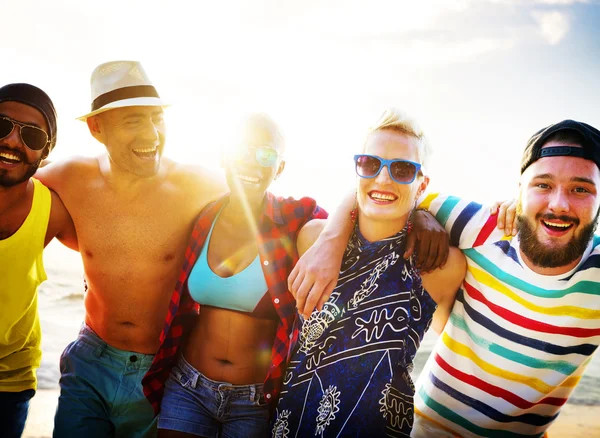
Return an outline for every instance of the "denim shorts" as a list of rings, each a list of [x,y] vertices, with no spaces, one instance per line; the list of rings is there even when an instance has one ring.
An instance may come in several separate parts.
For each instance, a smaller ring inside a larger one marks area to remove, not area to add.
[[[81,328],[78,338],[65,349],[60,361],[60,394],[55,419],[54,438],[84,437],[89,438],[147,438],[156,436],[156,421],[152,407],[143,394],[141,381],[151,364],[154,356],[121,350],[110,346],[85,324]]]
[[[178,362],[173,368],[166,382],[158,422],[158,428],[178,431],[202,437],[266,437],[269,433],[269,411],[264,396],[262,384],[240,385],[233,385],[229,383],[214,381],[204,376],[180,356]]]

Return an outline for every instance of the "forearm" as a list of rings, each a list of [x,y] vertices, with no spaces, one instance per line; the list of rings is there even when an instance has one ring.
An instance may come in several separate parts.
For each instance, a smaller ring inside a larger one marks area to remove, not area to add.
[[[318,240],[323,241],[334,242],[336,247],[342,248],[342,252],[346,245],[354,228],[354,222],[351,218],[351,212],[355,207],[356,192],[352,190],[352,193],[347,194],[333,214],[329,216],[325,226],[320,234]]]
[[[307,249],[294,268],[288,279],[288,286],[291,293],[296,298],[298,311],[307,318],[316,307],[320,311],[336,285],[344,252],[353,229],[354,223],[350,218],[350,211],[354,208],[355,192],[350,195],[345,196],[337,209],[328,219],[326,224],[316,241],[313,240],[318,224],[313,220],[301,231],[300,240],[305,241],[298,246]]]
[[[485,242],[489,242],[496,241],[503,237],[503,232],[495,230],[496,224],[496,216],[491,216],[490,209],[478,203],[456,197],[438,193],[432,193],[419,200],[419,208],[426,208],[440,223],[451,236],[450,244],[459,248],[464,249],[479,245]]]

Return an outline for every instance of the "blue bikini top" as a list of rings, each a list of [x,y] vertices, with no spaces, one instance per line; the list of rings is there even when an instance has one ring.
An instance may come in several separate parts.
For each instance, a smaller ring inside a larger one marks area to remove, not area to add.
[[[207,254],[213,229],[220,213],[215,218],[205,241],[204,246],[188,278],[188,289],[193,300],[202,305],[249,313],[254,317],[278,320],[279,317],[271,301],[261,264],[259,255],[253,260],[251,264],[238,273],[230,277],[221,277],[212,271],[208,263]]]

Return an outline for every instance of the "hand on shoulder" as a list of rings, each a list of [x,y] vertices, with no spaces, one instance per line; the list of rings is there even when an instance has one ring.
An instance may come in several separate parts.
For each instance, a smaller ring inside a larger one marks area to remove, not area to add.
[[[346,246],[345,242],[340,241],[339,237],[335,238],[323,238],[322,232],[328,221],[323,219],[313,219],[303,226],[297,238],[297,248],[301,257],[288,278],[288,288],[296,300],[296,305],[299,313],[307,317],[316,309],[321,310],[336,286],[344,251]]]
[[[517,218],[516,211],[518,200],[516,199],[512,199],[505,201],[496,201],[490,208],[490,214],[498,214],[497,223],[497,229],[504,230],[505,236],[515,236],[517,233]]]
[[[444,227],[438,223],[436,219],[431,213],[424,209],[416,209],[412,215],[413,229],[408,233],[406,248],[404,258],[407,259],[412,256],[416,249],[417,256],[416,265],[422,272],[430,272],[439,267],[443,267],[447,260],[449,251],[449,237]]]

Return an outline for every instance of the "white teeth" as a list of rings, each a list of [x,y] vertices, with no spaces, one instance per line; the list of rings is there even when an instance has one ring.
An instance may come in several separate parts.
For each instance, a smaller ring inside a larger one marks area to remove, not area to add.
[[[15,155],[5,152],[0,152],[0,157],[8,159],[14,161],[21,161],[19,157]]]
[[[242,180],[246,182],[254,183],[258,183],[260,178],[252,177],[245,175],[238,174],[237,177]]]
[[[379,193],[372,193],[370,194],[371,198],[372,198],[376,200],[393,201],[397,198],[396,197],[392,195],[390,195]]]
[[[152,147],[154,148],[135,149],[134,148],[134,152],[141,153],[148,153],[153,152],[157,150],[157,147]]]
[[[545,222],[543,223],[549,226],[563,228],[567,228],[571,226],[571,224],[562,224],[554,223],[546,221],[542,221]]]

